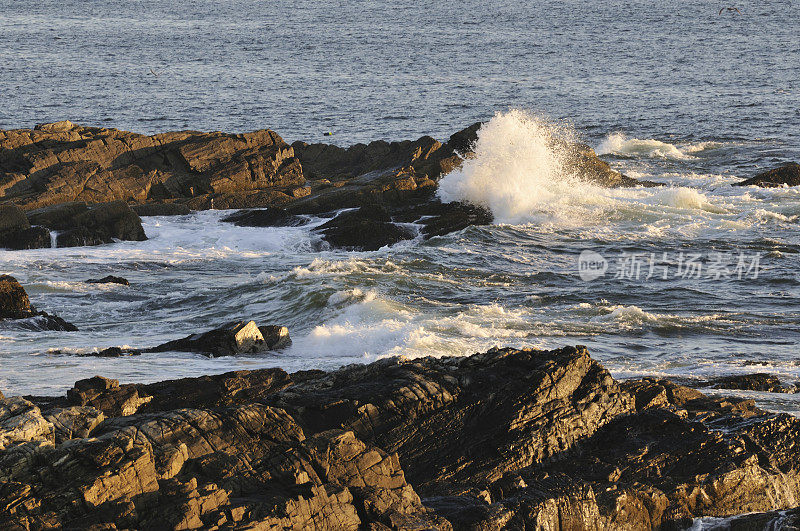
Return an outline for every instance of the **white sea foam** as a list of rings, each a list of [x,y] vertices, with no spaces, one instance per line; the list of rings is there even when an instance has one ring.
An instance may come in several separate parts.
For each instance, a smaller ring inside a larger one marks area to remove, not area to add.
[[[608,135],[598,146],[596,150],[597,154],[611,154],[630,158],[642,157],[675,160],[684,160],[691,159],[692,155],[706,150],[718,148],[722,145],[717,142],[701,142],[693,144],[677,145],[655,139],[648,139],[630,138],[620,132],[615,132]]]

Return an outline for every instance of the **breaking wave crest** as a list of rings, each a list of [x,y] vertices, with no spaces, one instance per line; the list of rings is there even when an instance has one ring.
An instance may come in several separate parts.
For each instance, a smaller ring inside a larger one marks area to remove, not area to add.
[[[607,199],[598,187],[584,182],[566,170],[564,140],[570,140],[574,135],[569,129],[524,111],[513,110],[503,113],[498,113],[478,131],[478,137],[474,150],[476,156],[466,159],[461,167],[447,175],[440,182],[438,195],[444,202],[461,201],[487,207],[494,215],[497,222],[513,224],[531,220],[534,213],[546,213],[553,217],[572,217],[575,209],[595,203],[606,203]]]

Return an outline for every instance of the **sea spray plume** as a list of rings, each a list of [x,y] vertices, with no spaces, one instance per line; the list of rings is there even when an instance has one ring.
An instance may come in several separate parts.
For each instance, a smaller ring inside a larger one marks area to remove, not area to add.
[[[460,168],[447,175],[440,181],[438,195],[443,202],[460,201],[470,203],[488,208],[499,223],[518,223],[532,220],[536,215],[544,213],[547,219],[558,218],[573,218],[577,207],[603,199],[596,193],[597,187],[581,181],[568,167],[568,149],[575,135],[570,129],[551,122],[542,117],[518,110],[512,110],[504,113],[498,113],[478,131],[478,137],[474,147],[474,157],[467,158]]]

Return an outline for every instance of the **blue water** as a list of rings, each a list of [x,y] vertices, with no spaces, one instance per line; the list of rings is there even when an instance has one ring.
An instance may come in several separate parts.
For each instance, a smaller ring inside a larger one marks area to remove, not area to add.
[[[150,241],[89,248],[0,252],[0,267],[25,283],[34,303],[79,325],[78,334],[30,333],[5,325],[0,331],[0,389],[8,393],[61,393],[89,372],[140,382],[247,367],[328,368],[387,355],[464,355],[495,345],[552,346],[583,343],[619,377],[649,374],[688,378],[757,371],[776,372],[788,381],[799,380],[800,297],[800,190],[737,189],[729,185],[782,162],[800,159],[800,38],[797,33],[798,5],[787,0],[737,4],[742,13],[718,12],[727,2],[442,2],[402,5],[391,2],[89,1],[0,2],[0,128],[17,128],[60,119],[149,133],[180,129],[242,131],[271,127],[287,140],[332,141],[342,146],[381,138],[395,140],[431,135],[441,139],[476,120],[497,120],[481,161],[494,160],[498,182],[521,187],[514,206],[498,201],[494,212],[503,223],[371,253],[322,252],[308,229],[244,229],[220,223],[221,212],[144,220]],[[513,124],[503,122],[510,108],[549,118],[595,148],[621,172],[666,183],[667,189],[606,191],[571,185],[567,177],[531,178],[546,161],[528,151],[505,158],[496,150],[514,136]],[[79,357],[85,350],[113,345],[148,346],[236,318],[288,324],[296,344],[284,354],[217,360],[176,354],[109,360]],[[667,256],[667,265],[675,271],[681,254],[700,254],[706,268],[716,252],[760,258],[758,278],[613,278],[620,253]],[[585,249],[603,254],[611,267],[603,278],[587,282],[578,276],[577,256]],[[127,277],[135,288],[87,286],[81,280],[111,273]],[[763,406],[781,410],[800,411],[796,397],[757,395]],[[467,183],[481,179],[477,170],[458,177]]]

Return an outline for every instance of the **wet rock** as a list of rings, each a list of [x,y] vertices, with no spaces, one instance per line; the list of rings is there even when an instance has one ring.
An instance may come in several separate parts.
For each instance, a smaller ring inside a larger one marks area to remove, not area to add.
[[[380,206],[374,205],[362,207],[355,211],[344,212],[322,225],[316,229],[323,235],[323,239],[334,247],[364,251],[373,251],[400,241],[415,238],[415,233],[410,230],[391,222],[391,217],[386,209]]]
[[[224,356],[249,353],[255,353],[285,346],[288,339],[288,330],[283,336],[280,330],[274,331],[270,328],[262,327],[272,334],[270,340],[276,347],[271,347],[254,321],[246,322],[242,321],[228,324],[213,330],[199,334],[195,334],[157,346],[148,350],[150,352],[182,351],[203,353],[212,356]]]
[[[448,142],[449,147],[459,153],[465,154],[473,151],[477,138],[477,134],[483,124],[482,122],[476,122],[466,128],[451,135]]]
[[[727,389],[746,390],[777,393],[797,393],[799,389],[794,385],[784,385],[778,377],[767,373],[755,373],[757,374],[737,375],[715,378],[704,384],[717,389]]]
[[[50,232],[44,227],[32,227],[29,222],[24,212],[17,206],[13,205],[0,205],[0,248],[4,248],[12,250],[17,250],[41,248],[46,248],[51,246]]]
[[[7,319],[14,320],[18,326],[32,330],[77,331],[77,327],[56,316],[35,309],[30,303],[29,298],[24,289],[15,278],[9,275],[0,275],[0,321]]]
[[[796,163],[789,163],[758,174],[752,178],[733,184],[736,186],[758,186],[768,188],[772,187],[791,186],[796,186],[800,185],[800,164]]]
[[[35,315],[35,310],[31,305],[27,294],[24,289],[15,278],[9,275],[2,275],[0,278],[0,318],[5,319],[18,319],[30,317]]]
[[[191,209],[186,204],[178,203],[144,203],[146,204],[131,205],[131,208],[135,213],[141,217],[148,216],[170,216],[187,215],[191,213]]]
[[[65,203],[28,212],[28,217],[32,222],[58,232],[55,243],[60,247],[68,247],[112,243],[115,239],[124,240],[141,241],[146,239],[140,218],[122,201],[93,205],[83,203]]]
[[[425,238],[444,235],[464,229],[470,226],[491,225],[494,216],[487,210],[481,207],[458,202],[454,202],[434,206],[424,211],[430,216],[421,221],[423,225],[422,232]]]
[[[125,347],[109,347],[95,352],[91,352],[81,355],[85,356],[96,357],[115,357],[136,356],[141,355],[141,350]]]
[[[288,213],[285,209],[279,208],[271,208],[267,209],[243,210],[230,215],[222,219],[223,222],[231,222],[238,226],[257,227],[277,227],[300,226],[307,224],[309,221],[308,217]]]
[[[272,350],[277,350],[285,348],[291,345],[292,342],[290,337],[288,328],[284,326],[272,325],[258,327],[264,339],[267,349]]]
[[[84,282],[95,284],[106,284],[111,283],[118,284],[126,286],[131,286],[128,280],[122,277],[112,276],[114,275],[109,275],[98,279],[88,279]]]

